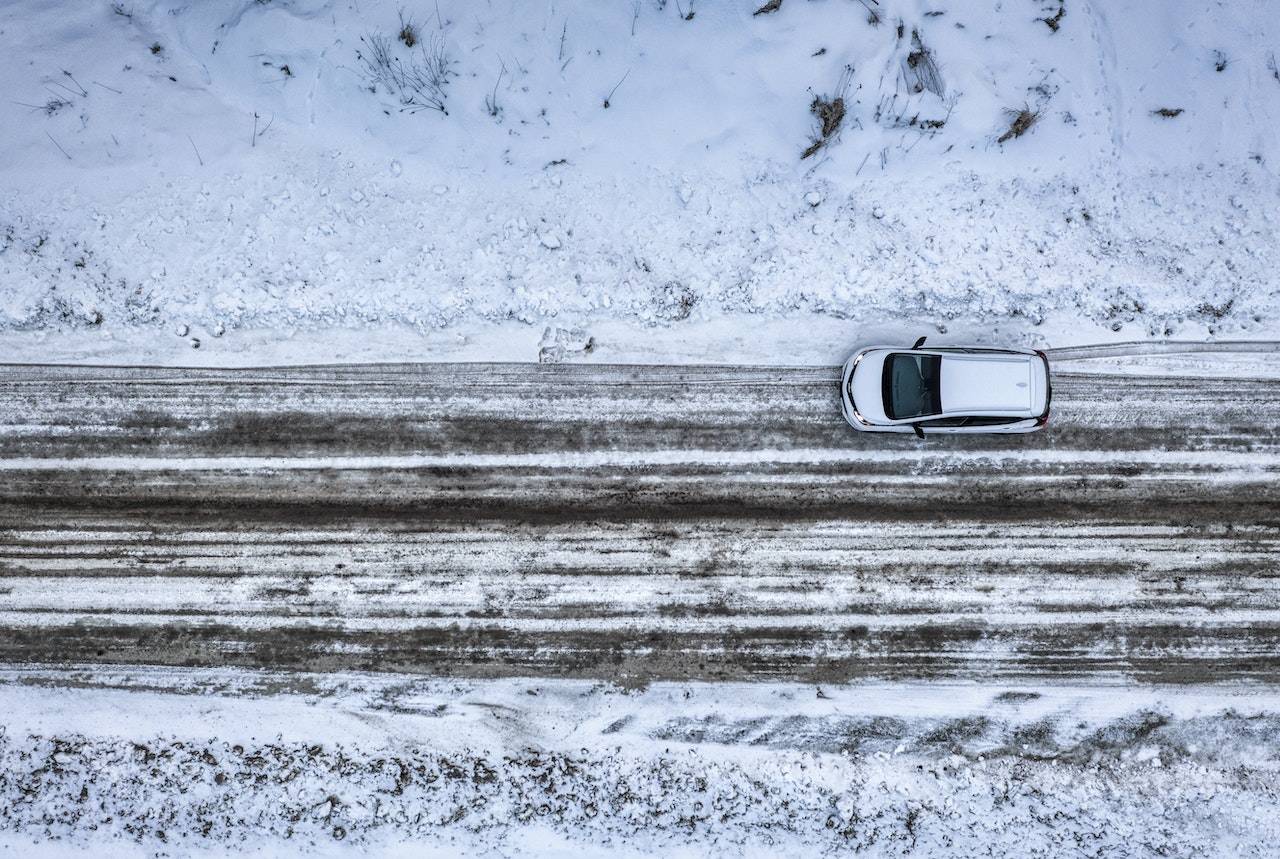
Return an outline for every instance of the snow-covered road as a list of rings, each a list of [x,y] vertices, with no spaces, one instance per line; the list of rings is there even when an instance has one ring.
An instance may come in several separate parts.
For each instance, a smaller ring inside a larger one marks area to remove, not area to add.
[[[769,679],[832,682],[877,678],[1200,682],[1272,679],[1280,665],[1280,597],[1270,585],[1280,567],[1280,380],[1058,373],[1051,427],[1041,434],[925,440],[858,435],[839,418],[835,369],[496,365],[379,365],[232,371],[214,370],[9,366],[0,371],[0,661],[396,671],[465,677],[529,676],[610,679],[627,684],[694,679]]]

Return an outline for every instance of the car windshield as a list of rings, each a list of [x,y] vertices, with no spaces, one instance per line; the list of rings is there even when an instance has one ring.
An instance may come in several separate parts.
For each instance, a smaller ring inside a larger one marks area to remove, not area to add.
[[[936,356],[921,355],[906,353],[896,353],[889,356],[884,365],[883,384],[883,395],[886,415],[891,419],[905,419],[938,414],[941,410],[940,403],[939,382],[941,358]]]

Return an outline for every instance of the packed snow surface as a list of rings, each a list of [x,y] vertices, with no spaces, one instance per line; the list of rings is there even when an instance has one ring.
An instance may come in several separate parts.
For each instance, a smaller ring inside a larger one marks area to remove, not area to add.
[[[753,2],[515,3],[258,0],[52,3],[12,0],[0,10],[0,78],[8,94],[0,113],[0,356],[192,362],[363,358],[833,361],[855,342],[934,335],[1054,345],[1112,338],[1265,336],[1277,322],[1277,165],[1280,94],[1275,17],[1266,3],[1025,1],[938,6],[919,0],[790,0],[759,16]],[[844,110],[827,138],[812,109],[819,98]]]

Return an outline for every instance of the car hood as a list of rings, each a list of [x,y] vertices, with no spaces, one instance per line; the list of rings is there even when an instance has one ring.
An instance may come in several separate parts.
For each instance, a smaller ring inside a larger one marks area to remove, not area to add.
[[[941,403],[944,413],[1032,413],[1035,398],[1042,395],[1034,371],[1039,362],[1029,360],[1029,356],[1018,355],[1009,357],[975,356],[944,356],[941,361],[940,380]]]
[[[869,422],[882,424],[890,421],[884,411],[882,391],[882,380],[884,361],[891,350],[873,350],[865,353],[856,365],[850,384],[850,392],[855,410]]]

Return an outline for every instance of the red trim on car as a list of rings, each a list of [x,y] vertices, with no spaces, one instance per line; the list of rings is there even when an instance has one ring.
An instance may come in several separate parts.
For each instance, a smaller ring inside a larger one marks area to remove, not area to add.
[[[1046,403],[1045,410],[1036,420],[1036,427],[1042,427],[1047,425],[1050,416],[1052,392],[1051,379],[1048,356],[1044,351],[1038,350],[1034,350],[1037,355],[1044,361],[1045,367]]]

